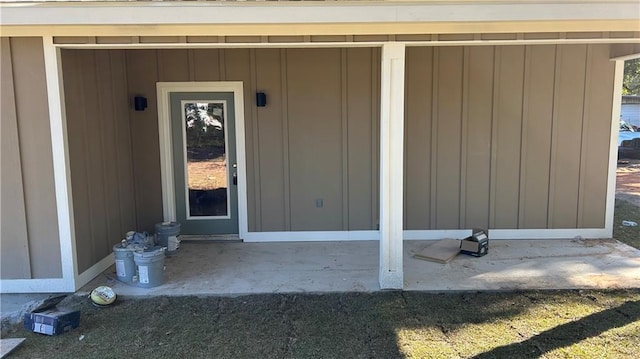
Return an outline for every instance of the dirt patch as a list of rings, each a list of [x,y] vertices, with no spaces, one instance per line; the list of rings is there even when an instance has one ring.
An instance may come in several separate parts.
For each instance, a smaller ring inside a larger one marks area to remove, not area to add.
[[[210,159],[212,160],[200,161],[189,161],[187,166],[189,187],[190,189],[201,190],[212,190],[220,188],[227,188],[227,170],[226,161],[223,159]]]
[[[640,160],[626,160],[621,163],[619,162],[616,174],[616,198],[630,202],[636,206],[640,207]]]

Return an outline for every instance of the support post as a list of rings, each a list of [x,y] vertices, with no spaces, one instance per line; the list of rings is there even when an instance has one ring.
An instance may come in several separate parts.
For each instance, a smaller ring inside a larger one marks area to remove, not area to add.
[[[73,212],[68,151],[68,145],[64,107],[64,101],[60,57],[60,50],[55,47],[52,36],[44,36],[43,40],[46,82],[47,89],[52,148],[54,177],[61,256],[62,270],[64,286],[50,289],[49,291],[57,291],[72,292],[76,290],[77,270],[77,262],[74,231]]]
[[[618,149],[618,139],[620,123],[624,68],[624,60],[616,60],[614,70],[614,82],[612,98],[612,107],[611,130],[609,158],[609,164],[607,186],[607,193],[605,219],[605,229],[606,233],[605,237],[609,238],[613,237],[615,199],[616,176]]]
[[[380,144],[380,251],[379,282],[381,289],[403,289],[403,197],[404,117],[404,89],[405,43],[386,43],[382,46],[381,67]]]

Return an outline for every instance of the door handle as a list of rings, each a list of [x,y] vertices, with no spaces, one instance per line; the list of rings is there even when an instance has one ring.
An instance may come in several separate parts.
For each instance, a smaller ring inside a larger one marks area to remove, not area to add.
[[[237,172],[234,172],[233,175],[232,181],[233,185],[237,185]],[[237,168],[237,163],[233,163],[232,166],[234,169]]]

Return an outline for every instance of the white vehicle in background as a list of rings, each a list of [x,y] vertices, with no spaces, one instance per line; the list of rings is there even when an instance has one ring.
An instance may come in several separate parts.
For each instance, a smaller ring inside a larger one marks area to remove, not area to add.
[[[620,125],[618,139],[618,159],[632,159],[630,158],[640,159],[640,132],[635,128],[623,120],[620,120]]]

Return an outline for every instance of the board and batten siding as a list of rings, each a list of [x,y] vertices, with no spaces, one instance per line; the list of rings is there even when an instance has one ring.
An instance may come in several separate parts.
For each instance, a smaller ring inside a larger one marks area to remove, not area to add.
[[[604,228],[614,65],[609,59],[609,45],[528,45],[524,46],[431,47],[408,47],[406,59],[405,209],[405,230],[486,228],[515,229]]]
[[[15,38],[1,37],[1,76],[1,179],[1,199],[0,266],[1,279],[62,278],[62,268],[53,173],[53,165],[43,47],[42,39],[33,37]]]
[[[405,230],[487,228],[603,228],[604,221],[614,63],[609,61],[609,45],[530,45],[524,46],[408,47],[406,61]],[[122,110],[129,121],[136,229],[153,231],[153,224],[162,220],[162,208],[155,87],[157,81],[242,81],[244,85],[249,231],[343,230],[377,229],[378,185],[380,50],[373,48],[328,49],[178,49],[102,50],[111,57],[111,66],[125,72],[128,101],[135,95],[147,96],[150,106],[144,111]],[[255,92],[267,94],[267,107],[255,107]],[[76,56],[95,65],[95,56]],[[95,50],[64,50],[71,53]],[[100,95],[92,101],[105,101]],[[97,103],[102,109],[111,105]]]
[[[244,88],[249,231],[332,230],[364,230],[377,229],[378,201],[379,54],[379,49],[367,48],[347,49],[191,49],[125,50],[129,96],[142,95],[148,98],[148,110],[130,113],[133,165],[138,229],[153,230],[153,224],[162,220],[162,208],[155,87],[157,81],[242,81]],[[255,103],[255,92],[265,92],[268,105],[258,108]],[[322,207],[316,207],[317,200],[322,200]]]
[[[125,66],[125,53],[121,50],[92,50],[78,51],[62,50],[61,60],[63,71],[69,153],[78,271],[82,273],[111,253],[112,246],[120,242],[127,231],[136,230],[134,186],[130,121]]]

